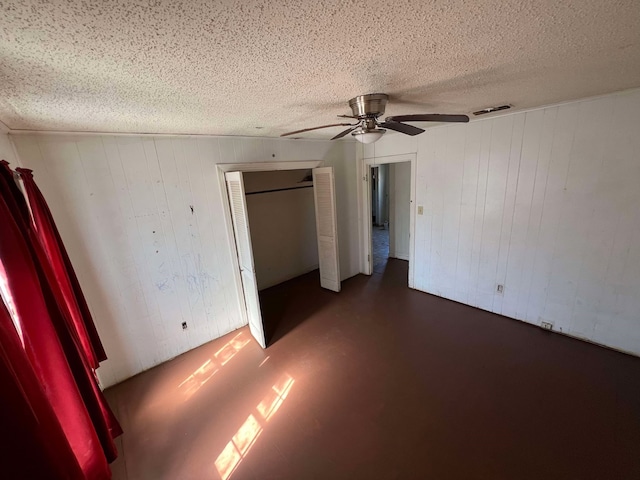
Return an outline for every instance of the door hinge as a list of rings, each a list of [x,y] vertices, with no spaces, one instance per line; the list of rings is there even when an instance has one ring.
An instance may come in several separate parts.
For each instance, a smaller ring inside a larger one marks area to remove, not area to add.
[[[363,178],[364,181],[367,182],[368,182],[368,176],[366,173]]]
[[[370,264],[371,258],[370,253],[369,255],[368,253],[367,260]]]

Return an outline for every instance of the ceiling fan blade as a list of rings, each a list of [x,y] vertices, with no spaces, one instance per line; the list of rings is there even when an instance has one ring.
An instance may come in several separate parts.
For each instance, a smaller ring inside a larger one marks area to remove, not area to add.
[[[414,126],[398,122],[392,121],[386,121],[388,122],[383,122],[379,124],[380,127],[393,130],[407,135],[414,136],[424,132],[425,130]]]
[[[358,124],[354,126],[345,130],[340,133],[332,138],[330,139],[333,140],[339,139],[350,133],[356,129],[361,125]]]
[[[358,117],[349,115],[336,115],[341,118],[345,118],[358,119]]]
[[[347,123],[335,123],[337,124],[332,124],[315,127],[303,129],[282,134],[279,136],[283,137],[292,135],[306,132],[314,130],[326,128],[338,126],[354,126],[353,124]]]
[[[469,121],[469,117],[466,115],[433,114],[432,114],[416,114],[412,115],[403,115],[387,117],[385,120],[388,122],[418,122],[422,121],[433,122],[458,122],[465,123]]]

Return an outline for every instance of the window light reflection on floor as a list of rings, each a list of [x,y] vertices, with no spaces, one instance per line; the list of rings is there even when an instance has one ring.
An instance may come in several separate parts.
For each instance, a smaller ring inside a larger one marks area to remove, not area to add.
[[[261,426],[253,415],[249,415],[247,419],[228,443],[215,462],[218,472],[223,480],[227,480],[253,445],[263,430]]]
[[[217,352],[214,355],[219,362],[224,365],[240,351],[250,340],[243,331],[235,336]]]
[[[205,384],[227,363],[245,346],[251,341],[245,332],[240,332],[229,341],[209,359],[205,362],[188,377],[184,381],[178,385],[178,389],[183,392],[185,401],[191,397],[195,393]]]
[[[182,390],[185,397],[185,400],[189,398],[207,382],[214,375],[220,370],[211,359],[209,359],[197,369],[177,387]]]
[[[256,407],[256,412],[251,413],[236,433],[227,444],[215,461],[216,468],[222,480],[228,480],[233,473],[255,443],[257,439],[263,431],[263,424],[270,420],[281,406],[293,386],[294,380],[290,375],[284,374],[275,383],[267,394]]]
[[[294,382],[292,377],[285,378],[275,384],[272,388],[271,392],[269,392],[257,407],[258,411],[267,422],[280,407],[288,394]]]

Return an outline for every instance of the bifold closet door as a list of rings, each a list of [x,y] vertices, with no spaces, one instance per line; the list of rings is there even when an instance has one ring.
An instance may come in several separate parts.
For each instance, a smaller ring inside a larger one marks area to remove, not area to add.
[[[249,328],[253,336],[262,347],[266,349],[266,342],[261,314],[251,240],[244,186],[242,172],[229,172],[225,174],[226,180],[237,252],[241,274],[244,297],[247,311]]]
[[[332,291],[339,292],[341,288],[339,262],[337,223],[334,175],[332,166],[313,169],[313,179],[318,249],[321,286]]]

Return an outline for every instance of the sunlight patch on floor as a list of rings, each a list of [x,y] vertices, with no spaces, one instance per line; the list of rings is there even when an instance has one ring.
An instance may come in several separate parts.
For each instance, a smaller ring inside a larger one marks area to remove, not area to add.
[[[185,402],[204,385],[227,363],[243,348],[251,341],[246,332],[241,332],[236,335],[214,354],[214,358],[210,358],[197,369],[181,383],[178,385],[178,389],[183,392]]]
[[[251,413],[224,448],[215,461],[216,468],[222,480],[229,479],[252,447],[264,429],[264,424],[269,421],[279,409],[292,388],[294,380],[290,375],[284,374],[276,381],[267,394],[256,407],[256,411]]]

